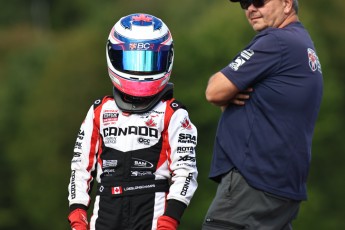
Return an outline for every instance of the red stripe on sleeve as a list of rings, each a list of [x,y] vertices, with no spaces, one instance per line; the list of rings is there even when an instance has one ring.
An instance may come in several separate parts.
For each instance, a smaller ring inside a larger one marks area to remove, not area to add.
[[[164,128],[162,134],[162,148],[157,166],[158,169],[168,158],[169,164],[171,163],[170,155],[171,153],[171,150],[169,142],[169,136],[168,129],[171,117],[174,112],[175,111],[171,108],[170,103],[175,99],[171,99],[167,101],[166,100],[166,105],[164,121]]]

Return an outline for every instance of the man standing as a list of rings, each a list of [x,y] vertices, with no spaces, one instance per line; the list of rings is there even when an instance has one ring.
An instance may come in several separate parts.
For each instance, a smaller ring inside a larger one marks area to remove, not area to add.
[[[209,102],[222,108],[223,112],[219,122],[214,145],[214,150],[209,177],[219,183],[217,192],[213,201],[208,210],[202,230],[227,229],[283,230],[292,229],[291,221],[297,216],[300,202],[307,199],[306,183],[310,162],[313,131],[321,103],[323,87],[323,82],[321,66],[312,41],[308,33],[301,23],[298,18],[298,0],[230,0],[240,3],[250,24],[257,33],[251,42],[224,68],[212,76],[209,80],[206,92],[206,97]],[[254,89],[249,93],[250,98],[243,93],[248,88]]]

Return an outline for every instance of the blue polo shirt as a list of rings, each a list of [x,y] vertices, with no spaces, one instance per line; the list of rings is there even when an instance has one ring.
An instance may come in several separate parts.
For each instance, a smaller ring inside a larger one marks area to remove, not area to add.
[[[211,179],[219,180],[221,175],[236,167],[250,185],[258,189],[295,200],[303,200],[307,199],[306,183],[311,157],[312,138],[315,124],[319,110],[322,97],[323,85],[321,66],[312,41],[308,33],[298,21],[281,29],[269,28],[257,34],[247,47],[234,58],[231,63],[220,71],[242,91],[252,86],[254,90],[244,106],[231,105],[223,112],[219,122],[214,145],[214,152],[209,175]]]

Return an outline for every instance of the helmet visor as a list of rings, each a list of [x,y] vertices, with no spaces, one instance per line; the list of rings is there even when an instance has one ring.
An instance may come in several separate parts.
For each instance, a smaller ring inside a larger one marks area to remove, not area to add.
[[[171,57],[171,53],[170,49],[160,49],[160,51],[144,50],[129,50],[109,49],[109,57],[112,64],[115,69],[122,72],[126,73],[130,73],[140,75],[146,75],[157,74],[162,73],[167,71]]]

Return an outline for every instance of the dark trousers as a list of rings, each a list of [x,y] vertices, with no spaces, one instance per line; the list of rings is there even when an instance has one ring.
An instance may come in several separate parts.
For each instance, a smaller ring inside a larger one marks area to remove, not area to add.
[[[144,194],[132,196],[115,197],[107,196],[99,196],[96,201],[95,205],[97,212],[97,218],[96,218],[94,209],[94,215],[90,223],[91,229],[102,230],[150,230],[153,228],[153,224],[155,198],[155,193],[150,193],[148,194]]]
[[[255,189],[247,184],[245,180],[238,171],[235,169],[224,175],[218,187],[217,192],[207,212],[202,228],[202,230],[236,230],[240,229],[261,230],[292,230],[291,221],[296,218],[300,205],[300,201],[295,201]]]

